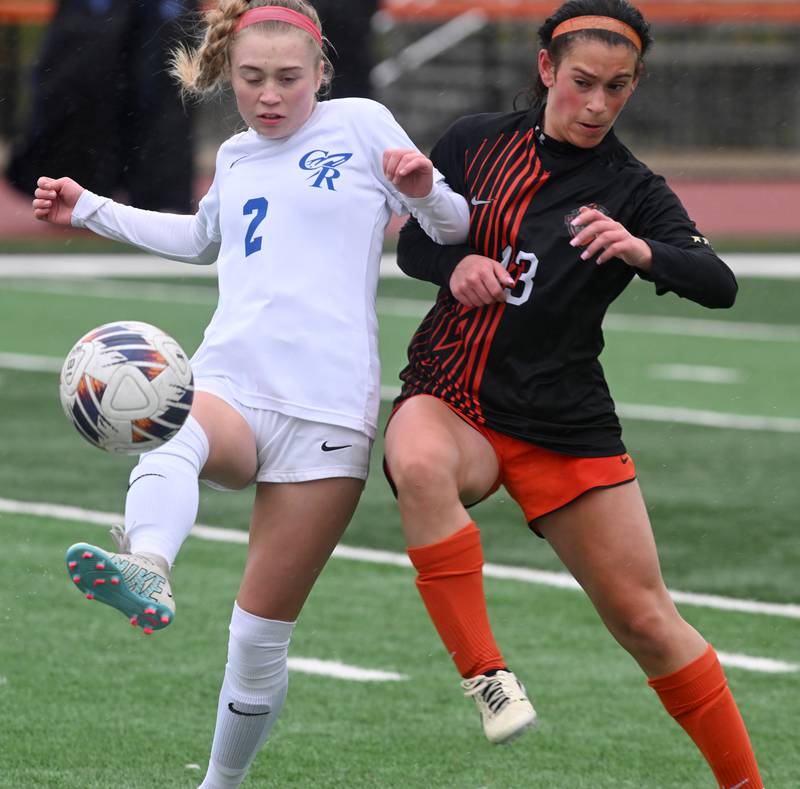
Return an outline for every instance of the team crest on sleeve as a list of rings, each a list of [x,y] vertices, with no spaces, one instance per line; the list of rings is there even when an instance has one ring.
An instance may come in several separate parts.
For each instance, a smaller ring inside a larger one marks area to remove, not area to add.
[[[571,222],[579,216],[581,209],[580,207],[567,213],[564,217],[564,221],[567,229],[571,237],[575,237],[579,233],[583,226],[573,226]],[[598,203],[593,202],[586,205],[587,208],[599,211],[605,215],[610,217],[610,213],[608,209]]]
[[[341,177],[340,167],[352,157],[353,153],[331,153],[321,150],[312,150],[305,154],[299,161],[300,168],[311,173],[306,180],[312,181],[311,186],[315,188],[326,188],[335,192],[334,181]]]

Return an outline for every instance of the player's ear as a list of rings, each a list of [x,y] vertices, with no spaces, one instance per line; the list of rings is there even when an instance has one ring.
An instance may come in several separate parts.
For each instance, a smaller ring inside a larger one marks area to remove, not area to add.
[[[325,63],[321,58],[318,66],[318,70],[316,82],[315,93],[318,93],[321,87],[324,76],[325,70]]]
[[[553,86],[555,79],[555,66],[547,49],[542,48],[538,54],[538,70],[541,81],[548,89]]]

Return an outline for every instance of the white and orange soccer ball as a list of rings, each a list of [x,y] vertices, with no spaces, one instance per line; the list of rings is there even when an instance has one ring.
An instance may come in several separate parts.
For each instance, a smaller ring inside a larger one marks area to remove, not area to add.
[[[150,450],[170,439],[179,429],[188,417],[194,394],[192,369],[187,355],[173,338],[155,326],[140,321],[117,321],[97,327],[79,339],[66,358],[61,371],[59,387],[61,403],[68,417],[81,436],[96,447],[114,453],[137,454]]]

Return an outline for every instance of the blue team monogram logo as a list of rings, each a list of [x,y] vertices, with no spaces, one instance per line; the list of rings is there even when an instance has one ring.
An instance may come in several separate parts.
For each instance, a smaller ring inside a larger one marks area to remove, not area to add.
[[[321,150],[312,150],[303,156],[299,162],[300,168],[312,173],[307,180],[313,180],[312,187],[321,189],[324,185],[330,190],[335,191],[334,180],[341,176],[339,168],[352,157],[352,153],[331,153]]]

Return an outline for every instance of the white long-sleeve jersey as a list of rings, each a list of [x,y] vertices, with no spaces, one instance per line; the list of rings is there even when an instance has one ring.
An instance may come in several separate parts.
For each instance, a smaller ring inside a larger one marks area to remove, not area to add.
[[[218,263],[219,302],[192,362],[195,377],[225,376],[242,403],[306,419],[354,428],[374,437],[380,398],[380,378],[375,301],[384,233],[391,214],[411,211],[432,238],[442,243],[462,243],[467,237],[468,209],[465,199],[451,191],[438,171],[434,171],[434,189],[426,198],[410,199],[399,193],[383,174],[382,157],[386,148],[414,148],[413,144],[385,107],[371,100],[350,98],[319,103],[306,123],[288,138],[270,141],[251,129],[228,139],[218,150],[214,182],[193,217],[139,210],[84,191],[74,210],[72,224],[171,259],[194,263]]]

